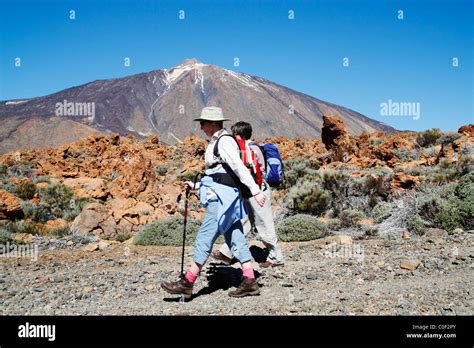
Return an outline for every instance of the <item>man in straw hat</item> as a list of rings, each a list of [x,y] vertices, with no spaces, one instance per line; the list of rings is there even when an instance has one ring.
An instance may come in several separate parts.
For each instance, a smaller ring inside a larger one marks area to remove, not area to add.
[[[235,140],[229,134],[223,127],[223,122],[229,120],[223,116],[221,108],[215,107],[204,107],[200,117],[193,120],[199,122],[204,133],[211,139],[205,153],[205,175],[199,183],[199,193],[201,202],[207,211],[195,241],[193,261],[187,272],[176,281],[164,281],[160,284],[164,290],[172,294],[178,294],[188,298],[192,297],[193,285],[210,254],[214,243],[220,234],[224,235],[225,240],[236,259],[240,261],[243,275],[243,280],[238,288],[229,292],[229,296],[240,297],[259,294],[259,288],[257,284],[251,262],[252,257],[243,233],[241,219],[246,215],[239,187],[247,188],[254,200],[262,207],[265,202],[265,197],[240,158],[239,148]],[[218,146],[219,158],[214,157],[214,146]],[[185,185],[192,186],[191,182],[187,181]]]

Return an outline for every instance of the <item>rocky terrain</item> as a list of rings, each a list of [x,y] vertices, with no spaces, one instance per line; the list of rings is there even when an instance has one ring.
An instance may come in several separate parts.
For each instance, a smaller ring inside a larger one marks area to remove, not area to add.
[[[164,292],[160,287],[160,281],[178,277],[180,265],[180,247],[139,247],[125,243],[86,249],[75,243],[60,245],[51,242],[48,249],[40,253],[37,263],[27,259],[0,259],[2,270],[0,278],[0,314],[5,315],[58,315],[62,314],[85,315],[417,315],[472,315],[474,306],[473,286],[474,282],[474,230],[450,236],[441,230],[431,230],[423,237],[408,236],[404,239],[398,237],[354,240],[346,236],[328,237],[309,242],[282,244],[287,261],[284,268],[262,269],[255,263],[261,291],[260,296],[241,299],[229,298],[227,291],[238,284],[241,274],[236,265],[225,266],[210,262],[205,268],[195,287],[195,296],[185,303],[179,303],[179,299]],[[251,249],[256,260],[262,257],[261,243],[255,242]],[[193,248],[186,248],[186,264],[190,259]]]
[[[285,164],[286,178],[281,188],[273,190],[274,217],[286,257],[285,268],[262,269],[255,263],[262,291],[259,297],[240,300],[228,298],[226,291],[238,284],[241,274],[237,268],[209,264],[196,286],[196,297],[182,305],[163,293],[158,284],[161,280],[175,278],[179,273],[181,233],[179,224],[183,219],[183,200],[177,201],[182,181],[194,178],[203,168],[202,158],[207,142],[199,137],[189,137],[179,144],[168,146],[154,135],[140,141],[132,137],[94,135],[54,148],[12,151],[0,157],[0,262],[0,313],[8,314],[472,314],[474,202],[474,125],[461,126],[458,131],[443,133],[436,129],[419,132],[390,133],[376,132],[351,135],[341,117],[323,116],[321,137],[288,139],[280,137],[266,139],[278,145]],[[192,232],[202,217],[203,211],[194,195],[189,200],[190,221],[186,264],[192,255]],[[37,247],[37,260],[31,260],[30,254],[17,257],[16,249]],[[255,261],[261,261],[263,252],[260,242],[252,241]]]

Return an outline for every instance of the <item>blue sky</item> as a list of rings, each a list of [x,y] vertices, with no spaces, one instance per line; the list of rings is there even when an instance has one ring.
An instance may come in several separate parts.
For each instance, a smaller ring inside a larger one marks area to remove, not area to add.
[[[192,1],[98,0],[52,1],[0,0],[0,100],[27,98],[44,95],[99,79],[114,78],[176,65],[186,58],[194,57],[204,62],[262,77],[323,100],[344,106],[400,129],[422,130],[434,127],[455,131],[460,125],[474,122],[473,53],[474,10],[472,0],[429,0],[414,1],[368,0],[258,1],[212,0]],[[420,102],[421,117],[416,121],[410,116],[380,116],[380,104],[389,100],[396,102]],[[124,67],[124,57],[131,57],[131,67]],[[69,20],[69,10],[75,10],[76,20]],[[185,10],[185,20],[179,20],[179,10]],[[294,10],[294,20],[288,20],[288,10]],[[21,57],[21,67],[15,67],[15,57]],[[349,67],[343,67],[343,57],[349,57]],[[453,56],[458,58],[459,67],[452,67]],[[240,59],[240,67],[233,66],[235,56]],[[403,11],[403,20],[397,19],[399,10]]]

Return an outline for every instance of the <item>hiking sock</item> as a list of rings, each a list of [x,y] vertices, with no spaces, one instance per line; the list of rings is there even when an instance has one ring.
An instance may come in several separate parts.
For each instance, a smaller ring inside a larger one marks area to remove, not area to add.
[[[254,273],[253,268],[249,267],[251,268],[242,269],[243,275],[243,276],[251,279],[255,279],[255,277]]]
[[[190,282],[190,283],[194,283],[196,280],[198,276],[198,275],[191,272],[192,271],[187,271],[185,275],[186,280]]]

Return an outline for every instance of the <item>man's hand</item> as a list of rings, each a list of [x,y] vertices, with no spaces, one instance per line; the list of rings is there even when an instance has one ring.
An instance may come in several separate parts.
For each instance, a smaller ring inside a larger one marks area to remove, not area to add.
[[[184,181],[183,188],[186,190],[192,190],[194,185],[194,183],[190,181],[186,181],[185,183]]]
[[[254,196],[255,200],[256,200],[260,207],[263,207],[264,203],[265,203],[266,199],[262,192],[260,191],[259,193]]]

